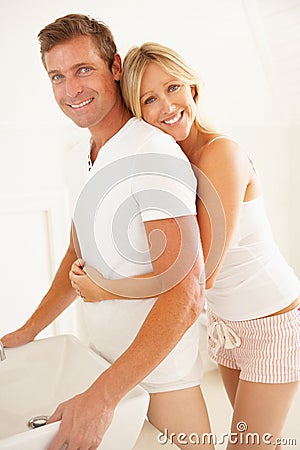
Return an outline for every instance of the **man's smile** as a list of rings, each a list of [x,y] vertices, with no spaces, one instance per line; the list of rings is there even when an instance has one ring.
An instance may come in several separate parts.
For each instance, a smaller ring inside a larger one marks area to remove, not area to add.
[[[86,100],[81,102],[82,103],[74,104],[69,104],[67,105],[74,109],[78,109],[83,107],[91,103],[94,99],[93,97],[91,98]]]

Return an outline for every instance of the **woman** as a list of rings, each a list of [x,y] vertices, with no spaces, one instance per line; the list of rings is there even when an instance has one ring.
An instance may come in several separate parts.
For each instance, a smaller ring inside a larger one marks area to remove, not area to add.
[[[121,87],[125,103],[136,117],[141,118],[172,136],[179,144],[193,165],[198,178],[200,193],[197,204],[198,216],[206,268],[206,284],[209,343],[209,355],[218,363],[228,396],[233,407],[232,432],[237,433],[228,445],[228,449],[244,448],[242,440],[243,434],[239,422],[243,423],[248,433],[257,433],[255,444],[259,438],[260,448],[267,448],[279,438],[300,378],[299,368],[300,350],[300,319],[298,310],[300,287],[299,281],[282,257],[272,237],[270,227],[265,214],[259,178],[252,162],[238,144],[229,138],[203,126],[197,116],[197,103],[199,95],[198,77],[173,50],[154,43],[148,43],[130,50],[125,59]],[[98,299],[99,292],[91,287],[78,263],[74,265],[70,276],[74,287],[79,289],[83,296]],[[116,292],[118,281],[103,281],[103,287]],[[247,449],[252,448],[248,441],[244,443]],[[273,436],[268,441],[266,433]],[[112,295],[106,292],[108,299]],[[102,290],[101,297],[106,293]]]
[[[242,431],[238,424],[244,422],[248,432],[260,435],[260,448],[269,448],[270,442],[262,442],[264,433],[272,434],[271,442],[277,443],[300,379],[300,314],[298,308],[300,301],[300,283],[290,267],[285,262],[272,238],[270,227],[265,214],[259,178],[254,166],[247,155],[235,141],[203,126],[197,116],[196,104],[199,96],[199,84],[195,74],[173,50],[154,43],[146,43],[140,47],[131,49],[125,58],[121,87],[125,103],[134,115],[170,134],[178,143],[196,169],[201,193],[201,180],[209,180],[220,200],[226,219],[225,240],[222,254],[216,256],[207,269],[206,289],[209,324],[209,353],[219,366],[228,396],[233,407],[232,432]],[[205,261],[207,260],[212,242],[212,233],[223,236],[216,220],[212,231],[208,214],[214,210],[210,190],[204,189],[197,203],[198,218]],[[229,443],[227,449],[237,449],[236,443]],[[238,448],[244,448],[240,441]],[[245,448],[252,448],[247,442]]]

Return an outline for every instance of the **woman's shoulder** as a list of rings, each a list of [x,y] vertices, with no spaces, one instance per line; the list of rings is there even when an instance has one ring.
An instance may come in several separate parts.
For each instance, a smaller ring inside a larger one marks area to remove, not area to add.
[[[201,154],[199,160],[199,165],[202,166],[210,165],[215,166],[220,166],[228,164],[235,164],[249,161],[247,154],[238,142],[231,138],[230,136],[218,134],[215,134],[208,137],[205,143],[202,148]]]
[[[231,137],[227,135],[219,134],[214,134],[206,137],[206,141],[203,148],[206,154],[210,152],[210,153],[219,152],[223,150],[224,152],[229,151],[237,151],[241,150],[241,147],[239,143]]]

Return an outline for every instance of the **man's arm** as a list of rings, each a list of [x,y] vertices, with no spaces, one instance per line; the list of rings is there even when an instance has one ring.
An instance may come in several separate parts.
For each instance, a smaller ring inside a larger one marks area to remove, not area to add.
[[[45,328],[59,316],[76,298],[76,294],[70,283],[69,276],[69,272],[72,264],[76,258],[76,254],[74,248],[71,234],[70,239],[70,243],[66,253],[57,271],[50,288],[35,311],[22,327],[15,331],[6,335],[1,339],[5,347],[13,347],[25,344],[33,340],[39,332]]]
[[[168,355],[191,325],[195,322],[203,308],[204,302],[204,287],[199,283],[203,262],[196,219],[192,216],[152,221],[145,223],[148,237],[151,242],[151,255],[157,255],[161,246],[161,237],[153,235],[158,230],[165,235],[165,250],[155,261],[152,257],[153,270],[157,276],[165,274],[162,278],[162,287],[166,288],[169,284],[170,289],[160,295],[145,320],[136,338],[131,345],[107,372],[111,375],[119,371],[118,380],[118,390],[120,391],[120,379],[124,385],[124,390],[129,389],[141,381]],[[130,379],[136,383],[129,387]]]
[[[62,420],[59,431],[48,450],[60,450],[63,444],[67,443],[69,448],[79,448],[83,450],[96,449],[100,443],[104,434],[111,422],[115,408],[125,394],[144,379],[167,356],[198,317],[203,307],[204,301],[204,289],[199,283],[203,262],[200,244],[198,227],[195,217],[189,216],[175,219],[168,219],[146,222],[145,226],[150,244],[150,249],[154,271],[157,275],[166,274],[163,282],[165,286],[170,285],[170,289],[160,295],[141,327],[135,339],[125,352],[83,393],[60,405],[55,412],[50,421]],[[162,238],[163,232],[165,244],[164,250],[160,253]]]

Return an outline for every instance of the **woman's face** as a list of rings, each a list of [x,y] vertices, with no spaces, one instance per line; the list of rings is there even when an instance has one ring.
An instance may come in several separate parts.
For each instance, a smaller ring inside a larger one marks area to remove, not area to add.
[[[194,88],[187,84],[175,78],[159,66],[157,63],[151,62],[147,66],[142,79],[141,86],[140,97],[142,116],[145,121],[171,135],[177,141],[181,141],[187,138],[197,113],[195,103],[193,98],[194,92]]]

